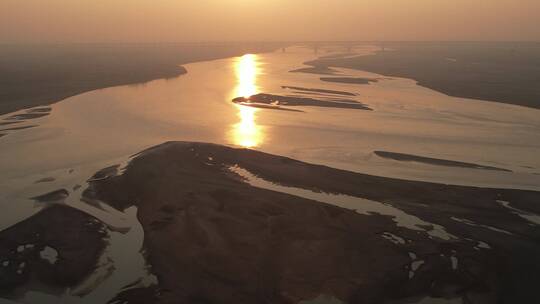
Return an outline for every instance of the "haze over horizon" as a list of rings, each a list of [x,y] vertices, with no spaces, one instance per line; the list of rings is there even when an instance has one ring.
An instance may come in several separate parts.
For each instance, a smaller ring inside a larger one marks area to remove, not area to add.
[[[133,0],[90,1],[50,0],[45,3],[39,0],[18,1],[14,0],[3,0],[0,4],[0,43],[81,43],[104,42],[189,42],[212,41],[302,41],[313,40],[336,41],[340,40],[391,41],[429,41],[540,41],[540,29],[536,24],[540,17],[540,0],[483,0],[469,1],[465,0],[447,1],[419,0],[415,1],[401,0],[396,1],[350,0],[327,1],[323,0],[272,1],[252,0],[213,0],[191,1],[159,0],[153,1]]]
[[[0,0],[0,300],[0,304],[231,304],[495,304],[540,303],[540,17],[540,0]]]

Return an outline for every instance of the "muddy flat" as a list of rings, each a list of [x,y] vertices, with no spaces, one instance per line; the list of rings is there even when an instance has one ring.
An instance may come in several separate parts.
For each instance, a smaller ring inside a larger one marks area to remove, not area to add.
[[[370,78],[348,77],[321,77],[320,79],[321,81],[330,82],[340,83],[351,84],[369,84],[373,82],[377,82],[377,79]]]
[[[450,42],[444,43],[422,42],[401,42],[381,44],[381,50],[369,56],[325,57],[306,63],[317,66],[321,69],[336,67],[341,67],[362,70],[389,76],[410,78],[418,81],[420,85],[439,91],[452,96],[475,99],[487,100],[536,108],[540,108],[540,90],[534,81],[540,77],[540,44],[536,42],[522,42],[518,43],[504,42],[486,42],[468,43]]]
[[[421,156],[402,153],[391,152],[385,151],[374,151],[374,154],[378,156],[383,158],[401,161],[407,161],[416,162],[434,165],[454,167],[470,168],[479,169],[501,171],[512,172],[511,170],[490,166],[486,166],[482,165],[464,162],[443,159],[433,158]]]
[[[324,89],[306,88],[301,87],[289,86],[282,86],[283,89],[287,89],[299,91],[308,92],[322,93],[336,95],[352,96],[356,96],[358,94],[353,94],[355,93],[341,91]]]
[[[75,287],[95,270],[98,259],[105,247],[105,234],[102,223],[82,212],[66,206],[57,205],[42,210],[35,215],[16,225],[0,232],[0,294],[3,298],[8,297],[20,297],[24,295],[25,288],[19,289],[37,280],[41,285],[40,289],[44,292],[61,293],[66,286]]]
[[[238,97],[233,99],[233,102],[245,105],[253,104],[254,105],[260,104],[269,105],[276,107],[288,107],[303,106],[316,107],[339,108],[348,109],[371,110],[369,107],[355,100],[349,99],[324,99],[326,100],[304,97],[288,96],[284,96],[272,94],[261,93],[248,97]]]
[[[302,68],[289,71],[292,73],[306,73],[313,74],[330,75],[334,75],[338,73],[335,69],[333,69],[323,66],[312,66],[310,67]]]
[[[168,303],[174,299],[180,303],[203,302],[240,302],[295,303],[327,294],[347,303],[374,303],[425,296],[465,299],[474,299],[475,303],[494,303],[500,300],[538,299],[532,285],[538,273],[540,248],[537,242],[538,230],[520,217],[506,211],[496,200],[507,200],[523,209],[539,211],[536,202],[540,197],[539,192],[473,188],[389,179],[333,169],[255,151],[202,143],[170,142],[145,151],[132,161],[123,175],[92,183],[91,188],[96,197],[120,209],[135,205],[140,209],[139,217],[145,231],[145,243],[152,270],[159,278],[159,288],[131,290],[121,295],[120,300],[145,295],[150,303]],[[339,197],[331,204],[303,197],[303,191],[318,193],[334,193],[383,202],[431,224],[419,224],[418,230],[395,225],[400,220],[380,213],[363,213],[338,206]],[[257,179],[291,189],[290,193],[266,189]],[[445,237],[430,236],[429,232],[439,225],[447,232]],[[251,174],[241,175],[232,168],[241,168]]]

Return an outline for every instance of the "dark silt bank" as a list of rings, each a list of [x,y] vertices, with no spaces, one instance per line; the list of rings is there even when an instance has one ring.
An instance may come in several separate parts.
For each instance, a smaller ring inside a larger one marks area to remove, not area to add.
[[[0,232],[0,298],[17,298],[26,284],[40,282],[41,288],[60,291],[74,287],[94,271],[100,256],[106,244],[105,239],[104,225],[87,214],[67,206],[54,205],[39,212],[35,215],[7,229]]]
[[[319,79],[322,80],[320,81],[339,83],[352,84],[369,84],[373,82],[377,82],[377,79],[371,78],[348,77],[323,77]]]
[[[449,160],[434,158],[420,156],[408,154],[391,152],[385,151],[374,151],[375,154],[380,157],[400,161],[409,161],[441,166],[456,167],[478,169],[500,171],[513,172],[510,170],[496,167],[480,165],[471,163]]]
[[[337,95],[350,96],[356,96],[358,95],[353,93],[342,91],[323,89],[306,88],[293,86],[282,86],[283,89],[287,89],[299,91],[310,92],[321,93]]]
[[[540,246],[536,241],[537,229],[499,205],[496,200],[505,199],[523,210],[538,212],[539,192],[454,186],[377,177],[319,166],[256,151],[202,143],[170,142],[147,150],[136,156],[123,174],[91,183],[97,198],[119,209],[135,205],[139,208],[139,218],[145,232],[145,247],[152,270],[159,278],[159,287],[129,290],[119,295],[119,299],[128,301],[143,297],[150,303],[233,303],[295,303],[316,298],[323,294],[330,295],[346,303],[382,303],[393,300],[407,300],[428,295],[447,298],[476,298],[482,303],[533,303],[540,299],[533,286],[540,278]],[[457,238],[446,240],[431,237],[424,233],[396,226],[391,217],[374,214],[368,215],[320,202],[252,186],[229,169],[234,166],[247,170],[257,177],[279,185],[329,193],[339,193],[386,203],[429,222],[443,226]]]
[[[317,99],[305,97],[289,96],[285,96],[261,93],[248,97],[238,97],[232,100],[233,102],[245,105],[256,104],[263,104],[278,107],[286,106],[285,107],[304,106],[321,107],[364,110],[371,110],[369,107],[355,100],[339,98],[337,99]]]

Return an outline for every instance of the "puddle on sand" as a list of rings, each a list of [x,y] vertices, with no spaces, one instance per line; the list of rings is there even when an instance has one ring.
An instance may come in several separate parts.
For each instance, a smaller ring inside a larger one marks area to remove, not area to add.
[[[388,232],[386,232],[382,234],[382,237],[397,245],[402,245],[406,243],[405,239]]]
[[[473,221],[466,219],[461,218],[451,217],[451,219],[457,222],[459,222],[470,226],[483,228],[497,232],[509,235],[513,235],[512,233],[505,230],[482,224],[478,224]]]
[[[476,240],[468,238],[465,238],[465,240],[473,242],[476,242],[476,244],[473,248],[476,250],[485,249],[491,249],[492,247],[487,243],[483,241]]]
[[[459,261],[457,257],[453,256],[449,258],[451,259],[451,265],[453,270],[457,270],[459,263]]]
[[[425,261],[424,260],[420,260],[418,259],[416,254],[412,252],[409,252],[408,254],[411,260],[411,262],[409,266],[408,265],[409,271],[408,275],[409,279],[409,280],[414,278],[415,275],[417,270],[423,265],[425,264]]]
[[[491,249],[491,246],[485,242],[481,241],[478,241],[478,245],[476,247],[484,249]]]
[[[514,207],[510,206],[510,202],[499,200],[497,200],[497,202],[506,208],[510,210],[515,214],[521,217],[526,220],[530,223],[536,225],[540,225],[540,216],[529,212],[524,211]]]
[[[252,186],[269,190],[288,194],[337,206],[343,208],[353,210],[361,214],[369,215],[375,213],[392,217],[397,226],[413,230],[426,232],[430,237],[434,237],[445,240],[456,239],[456,237],[448,233],[443,226],[438,225],[424,221],[417,217],[406,213],[405,212],[390,205],[361,198],[346,195],[338,194],[320,193],[300,188],[281,186],[265,180],[238,166],[229,167],[230,171],[242,177],[246,182]]]
[[[49,262],[50,264],[54,264],[56,263],[58,258],[58,254],[57,250],[51,247],[47,246],[41,251],[40,252],[40,257],[45,260]]]

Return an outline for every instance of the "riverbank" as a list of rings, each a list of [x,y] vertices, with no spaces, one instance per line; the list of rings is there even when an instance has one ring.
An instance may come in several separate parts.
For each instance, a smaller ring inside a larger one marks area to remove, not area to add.
[[[460,298],[475,303],[535,302],[538,298],[534,286],[538,281],[540,248],[535,240],[539,234],[539,228],[497,202],[508,201],[521,212],[539,212],[536,202],[540,196],[539,192],[475,188],[390,179],[333,169],[251,150],[202,143],[170,142],[145,151],[134,158],[123,175],[91,183],[92,194],[120,210],[134,204],[140,209],[139,218],[145,230],[145,246],[153,273],[158,277],[159,286],[148,289],[135,289],[120,295],[119,300],[143,296],[151,303],[167,303],[174,300],[180,303],[250,302],[293,303],[328,295],[347,303],[385,303],[389,301],[427,297]],[[326,204],[316,199],[325,193],[337,193]],[[352,199],[365,200],[355,208],[340,202]],[[361,212],[365,205],[385,203],[369,212]],[[250,174],[238,175],[242,170]],[[419,222],[407,220],[411,216]]]
[[[157,79],[172,78],[187,73],[181,64],[238,56],[248,53],[257,53],[271,51],[283,45],[278,43],[209,43],[207,44],[84,44],[62,45],[0,45],[0,115],[31,107],[51,104],[69,97],[90,91],[108,87],[142,83]]]
[[[540,78],[540,44],[532,42],[503,42],[499,43],[465,42],[446,43],[434,42],[388,42],[380,45],[383,49],[372,55],[364,56],[343,56],[325,57],[306,63],[324,70],[333,67],[340,67],[367,71],[387,76],[414,79],[422,86],[453,96],[458,97],[493,101],[535,108],[540,108],[540,90],[535,81]]]

